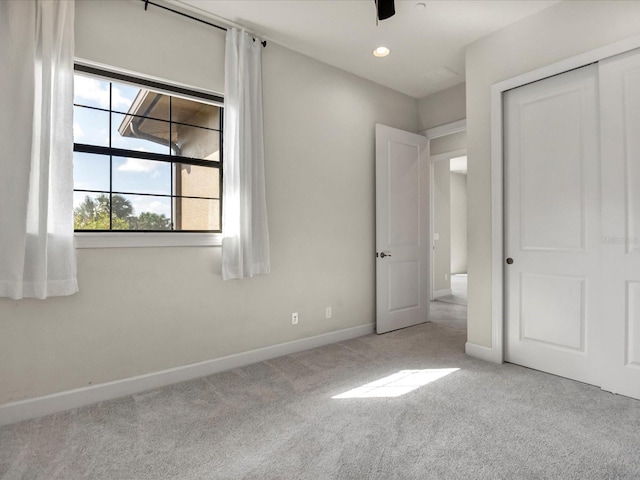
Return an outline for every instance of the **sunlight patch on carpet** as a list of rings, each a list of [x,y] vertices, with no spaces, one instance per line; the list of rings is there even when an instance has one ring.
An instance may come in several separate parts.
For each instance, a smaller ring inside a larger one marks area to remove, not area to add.
[[[334,399],[361,398],[397,397],[403,395],[459,370],[459,368],[449,368],[445,369],[403,370],[381,379],[332,397]]]

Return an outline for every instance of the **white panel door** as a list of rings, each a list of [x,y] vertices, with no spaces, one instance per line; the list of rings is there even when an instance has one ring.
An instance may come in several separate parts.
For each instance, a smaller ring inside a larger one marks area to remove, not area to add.
[[[381,125],[376,125],[376,279],[377,299],[376,330],[379,334],[428,321],[429,277],[429,166],[427,152],[427,137]]]
[[[636,50],[601,62],[600,71],[603,225],[602,252],[603,298],[603,364],[605,373],[602,384],[603,389],[640,399],[640,53]]]
[[[506,361],[596,385],[600,383],[598,360],[598,325],[600,222],[599,173],[597,97],[597,66],[589,66],[524,86],[505,93],[504,111],[505,141],[505,310],[506,317],[505,356]]]

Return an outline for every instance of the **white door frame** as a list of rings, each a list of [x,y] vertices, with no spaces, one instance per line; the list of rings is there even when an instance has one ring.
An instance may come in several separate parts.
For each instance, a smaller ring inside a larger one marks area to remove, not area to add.
[[[431,280],[430,299],[432,301],[436,298],[435,291],[435,241],[434,237],[435,227],[435,195],[434,191],[435,185],[435,180],[434,175],[436,163],[442,161],[449,161],[450,159],[467,155],[467,148],[429,156],[430,180],[430,230],[431,234],[430,245],[430,276]]]
[[[457,157],[467,155],[467,149],[462,149],[432,156],[430,152],[430,140],[460,132],[466,131],[466,118],[458,121],[453,122],[422,131],[421,134],[427,137],[429,141],[427,145],[429,158],[430,170],[430,244],[430,261],[429,265],[430,271],[429,273],[431,282],[430,287],[429,298],[432,302],[435,298],[435,281],[434,254],[435,242],[433,237],[434,227],[434,163],[438,161],[447,160]]]
[[[500,363],[504,361],[504,229],[503,174],[503,92],[517,87],[594,63],[599,61],[640,47],[640,34],[628,39],[575,56],[492,85],[491,92],[491,207],[492,241],[491,263],[492,267],[492,348],[482,348],[482,359]],[[467,354],[471,350],[476,351],[475,345],[466,344]]]
[[[466,131],[466,119],[461,120],[445,124],[425,130],[421,131],[420,134],[426,136],[429,140],[440,137],[464,131]]]

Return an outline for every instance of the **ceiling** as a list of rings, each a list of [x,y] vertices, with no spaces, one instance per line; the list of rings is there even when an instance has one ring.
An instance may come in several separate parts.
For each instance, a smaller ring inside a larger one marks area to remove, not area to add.
[[[376,25],[374,0],[173,0],[175,2],[215,17],[242,25],[259,36],[316,59],[416,98],[420,98],[463,82],[465,77],[464,54],[465,47],[476,40],[552,5],[559,0],[396,0],[396,15]],[[375,58],[371,50],[381,45],[389,47],[392,53],[384,58]]]

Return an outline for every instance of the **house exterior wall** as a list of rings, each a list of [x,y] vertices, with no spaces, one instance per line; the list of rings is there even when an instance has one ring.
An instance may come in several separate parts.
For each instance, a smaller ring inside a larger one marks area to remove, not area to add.
[[[176,213],[176,230],[219,230],[221,221],[220,200],[187,199],[176,199],[175,205]],[[201,197],[208,196],[219,198],[220,188],[220,179],[219,170],[200,166],[182,165],[177,165],[175,172],[176,194],[181,195]],[[214,161],[220,160],[220,143],[218,133],[189,126],[177,125],[177,140],[181,150],[181,155],[188,157],[202,158]],[[189,120],[189,124],[211,128],[218,129],[220,125],[220,109],[216,107],[211,107],[199,113],[197,117]]]

